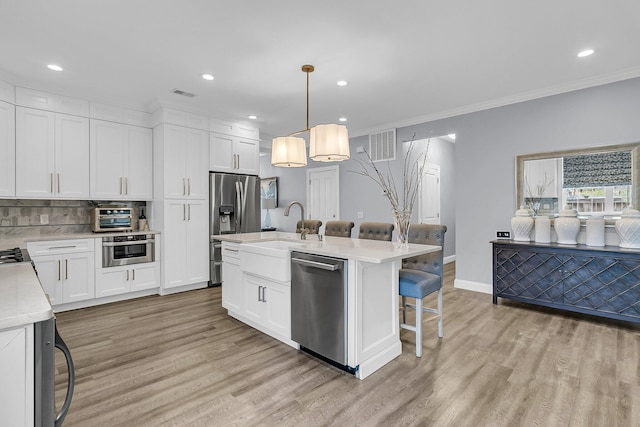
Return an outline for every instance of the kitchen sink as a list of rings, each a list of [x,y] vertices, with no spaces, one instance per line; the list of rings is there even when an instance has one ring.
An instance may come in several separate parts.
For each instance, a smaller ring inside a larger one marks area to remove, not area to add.
[[[264,241],[252,243],[245,243],[240,245],[240,253],[241,267],[243,271],[274,280],[283,281],[290,281],[290,250],[298,247],[305,246],[305,243],[294,241],[275,240],[273,241]]]
[[[281,257],[287,257],[289,253],[290,249],[294,249],[297,247],[303,246],[306,244],[298,241],[284,240],[275,240],[273,241],[264,241],[252,243],[246,243],[241,246],[245,251],[260,254]]]

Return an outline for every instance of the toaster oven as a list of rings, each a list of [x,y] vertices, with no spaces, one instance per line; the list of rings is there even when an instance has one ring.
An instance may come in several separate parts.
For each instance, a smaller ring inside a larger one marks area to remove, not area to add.
[[[91,227],[93,232],[126,231],[132,231],[132,209],[127,207],[119,206],[100,206],[92,209],[91,216]]]

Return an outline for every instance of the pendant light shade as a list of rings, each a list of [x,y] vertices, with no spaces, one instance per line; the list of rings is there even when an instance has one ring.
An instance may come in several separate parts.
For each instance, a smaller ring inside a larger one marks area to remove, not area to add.
[[[305,140],[302,138],[286,136],[288,137],[277,137],[272,140],[272,156],[271,165],[279,167],[300,167],[308,165],[307,164]]]
[[[318,125],[310,129],[310,144],[309,157],[315,161],[329,162],[346,160],[350,158],[348,131],[345,125],[329,124]]]

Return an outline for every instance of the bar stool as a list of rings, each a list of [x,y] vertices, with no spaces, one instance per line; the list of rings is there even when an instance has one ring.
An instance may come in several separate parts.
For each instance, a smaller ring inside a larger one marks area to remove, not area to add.
[[[394,227],[394,225],[390,223],[374,222],[362,222],[359,227],[359,238],[362,239],[390,241],[392,240],[392,234]]]
[[[318,234],[319,230],[322,225],[322,220],[306,219],[304,221],[304,228],[308,230],[308,234]],[[301,225],[301,221],[298,221],[296,227],[296,233],[300,233],[302,230]]]
[[[402,304],[401,309],[403,314],[401,328],[416,332],[416,357],[422,357],[422,311],[435,314],[438,321],[438,336],[443,338],[442,315],[443,258],[444,240],[447,227],[443,225],[411,224],[408,241],[412,243],[435,245],[443,247],[440,251],[403,259],[402,268],[399,273],[399,293],[402,298]],[[436,291],[438,292],[437,301],[437,309],[422,306],[422,299]],[[416,322],[415,326],[406,323],[406,314],[407,308],[414,308],[416,315]],[[406,297],[415,298],[415,305],[406,303]]]
[[[347,237],[351,237],[351,233],[354,226],[354,222],[350,221],[327,221],[325,228],[325,235],[328,236]]]

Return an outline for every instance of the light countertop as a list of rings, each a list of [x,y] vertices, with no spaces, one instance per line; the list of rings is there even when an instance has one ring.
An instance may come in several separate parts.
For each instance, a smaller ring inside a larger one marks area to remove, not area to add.
[[[284,232],[257,232],[251,233],[216,235],[210,236],[213,239],[241,244],[280,240],[294,241],[300,244],[295,246],[291,250],[314,254],[373,263],[381,263],[442,250],[440,246],[413,244],[409,244],[408,249],[397,249],[394,242],[352,238],[323,236],[323,240],[319,241],[317,235],[307,235],[307,240],[300,240],[300,234]]]
[[[91,232],[83,233],[74,233],[56,234],[36,236],[26,237],[22,240],[25,242],[44,241],[63,240],[108,237],[112,236],[131,235],[160,234],[160,231],[151,230],[147,231],[139,231],[125,232],[121,231],[117,232],[103,232],[95,233]]]
[[[0,265],[0,330],[21,326],[50,319],[54,317],[52,309],[30,262],[21,263]]]

